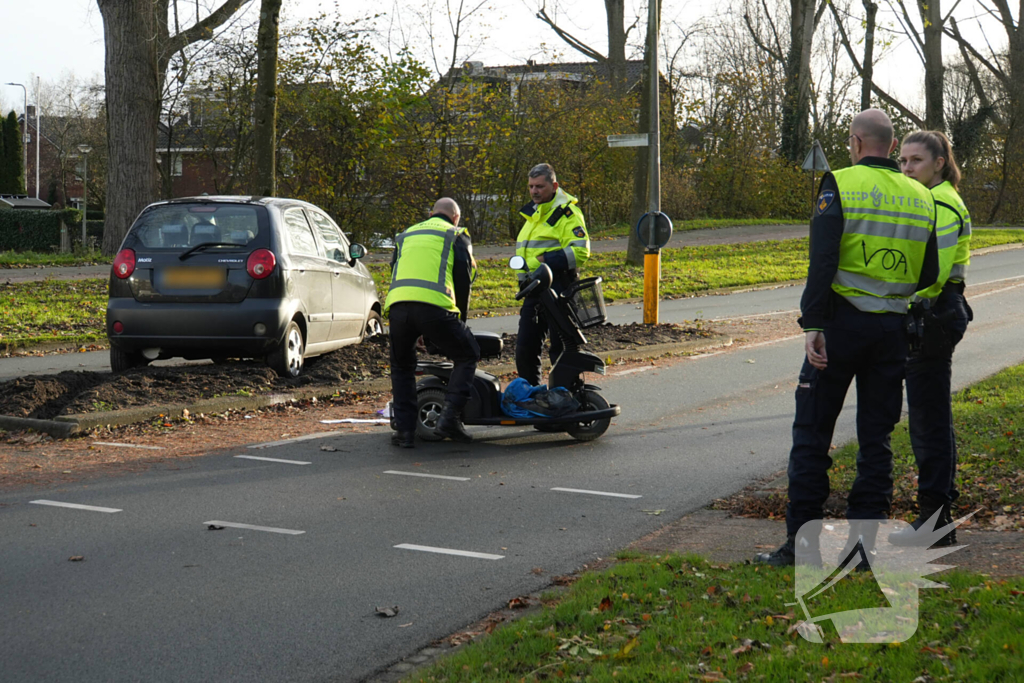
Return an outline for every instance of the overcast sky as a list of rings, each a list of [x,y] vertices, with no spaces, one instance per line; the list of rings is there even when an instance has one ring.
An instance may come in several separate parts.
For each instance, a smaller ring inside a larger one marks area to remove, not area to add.
[[[95,0],[7,0],[5,12],[5,32],[0,44],[0,82],[19,82],[29,86],[28,100],[32,105],[35,76],[54,83],[70,72],[80,81],[102,80],[104,64],[103,25]],[[541,0],[493,0],[486,3],[481,20],[470,22],[470,44],[479,46],[472,58],[490,65],[519,63],[555,50],[564,54],[562,61],[583,60],[578,54],[568,49],[534,14]],[[603,0],[557,0],[562,11],[560,18],[582,40],[602,51],[606,45]],[[923,79],[923,70],[914,52],[905,45],[890,56],[879,68],[879,84],[889,88],[896,79],[904,89],[909,75],[919,82]],[[664,0],[663,25],[676,18],[684,24],[739,4],[738,0]],[[410,11],[392,12],[391,0],[342,0],[342,15],[353,18],[384,11],[408,31],[416,31],[423,23]],[[285,22],[292,22],[313,15],[321,8],[334,11],[335,2],[318,0],[284,0]],[[23,99],[21,88],[4,85],[0,87],[0,106],[5,112],[13,108],[21,112]],[[645,12],[646,0],[627,0],[627,13]],[[997,30],[990,34],[997,44],[1000,37],[1005,44],[1005,34]],[[401,7],[427,3],[422,0],[403,0]],[[466,6],[474,6],[481,0],[466,0]],[[424,49],[419,56],[428,61],[429,53]],[[955,53],[955,47],[947,44],[947,54]],[[548,0],[549,13],[556,0]],[[879,18],[885,19],[884,3]],[[253,0],[249,12],[259,4]],[[425,41],[421,37],[416,43],[422,46]],[[205,6],[213,0],[202,0]]]

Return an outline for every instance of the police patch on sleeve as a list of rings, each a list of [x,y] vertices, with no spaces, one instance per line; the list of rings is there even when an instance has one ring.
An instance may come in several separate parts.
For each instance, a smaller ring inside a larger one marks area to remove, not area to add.
[[[578,226],[573,229],[573,233],[576,237],[581,238],[585,237],[585,232],[582,226]]]
[[[818,214],[824,213],[832,203],[835,197],[835,192],[830,190],[824,190],[819,196],[817,202],[817,210]]]

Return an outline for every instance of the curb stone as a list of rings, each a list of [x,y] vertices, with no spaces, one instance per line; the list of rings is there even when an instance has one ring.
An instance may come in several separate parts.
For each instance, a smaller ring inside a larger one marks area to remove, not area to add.
[[[369,380],[289,392],[282,392],[252,396],[227,396],[201,400],[186,404],[168,404],[127,408],[122,410],[58,416],[53,420],[37,420],[16,417],[0,416],[0,427],[10,430],[31,429],[45,432],[56,438],[66,438],[82,431],[104,426],[120,426],[147,421],[160,416],[170,419],[181,418],[185,410],[194,415],[258,409],[290,402],[329,397],[342,390],[366,393],[388,391],[391,387],[390,378],[378,378]],[[647,359],[670,355],[689,353],[730,346],[733,340],[728,335],[714,335],[709,338],[596,352],[607,361]],[[482,365],[480,369],[498,375],[515,373],[515,364]],[[545,358],[545,368],[551,364]]]

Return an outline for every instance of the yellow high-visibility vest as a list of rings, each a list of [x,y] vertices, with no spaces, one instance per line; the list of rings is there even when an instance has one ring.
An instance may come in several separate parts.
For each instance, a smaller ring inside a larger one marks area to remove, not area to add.
[[[385,314],[393,303],[404,301],[428,303],[449,311],[458,312],[458,308],[455,301],[453,271],[453,245],[456,238],[467,231],[462,228],[456,228],[444,219],[435,217],[407,229],[396,238],[397,259],[393,270],[391,283],[384,307]]]
[[[861,311],[906,313],[909,299],[914,293],[923,267],[926,247],[935,227],[935,208],[931,192],[921,184],[888,167],[861,164],[836,171],[834,175],[839,190],[844,221],[838,269],[831,288]]]
[[[537,256],[547,252],[560,250],[565,253],[570,269],[578,269],[590,258],[590,245],[583,214],[577,205],[578,199],[558,188],[552,200],[540,205],[529,204],[520,212],[525,222],[517,237],[516,254],[526,259],[527,268],[531,272],[540,266]],[[525,277],[525,273],[519,273],[520,280]]]

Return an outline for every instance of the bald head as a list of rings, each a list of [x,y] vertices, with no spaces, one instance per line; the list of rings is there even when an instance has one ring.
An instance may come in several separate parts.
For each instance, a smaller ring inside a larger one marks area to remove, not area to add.
[[[431,214],[442,214],[446,216],[452,221],[453,225],[457,226],[461,215],[460,209],[457,203],[452,199],[448,197],[442,197],[435,202]]]
[[[853,119],[850,130],[851,134],[850,148],[852,159],[856,153],[857,158],[853,159],[854,163],[864,156],[888,157],[894,148],[896,143],[893,125],[887,114],[879,109],[867,109],[856,115]]]

